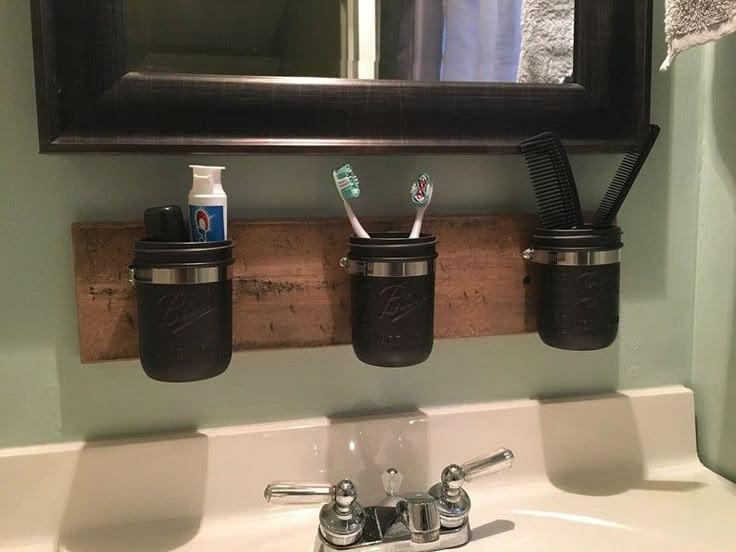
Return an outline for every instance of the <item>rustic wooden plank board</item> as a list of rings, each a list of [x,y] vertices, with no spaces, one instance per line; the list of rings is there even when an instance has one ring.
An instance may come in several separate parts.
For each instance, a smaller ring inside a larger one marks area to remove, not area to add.
[[[239,350],[324,346],[350,343],[349,298],[349,277],[339,265],[339,260],[347,251],[347,237],[351,230],[345,219],[314,219],[296,221],[230,222],[229,231],[235,245],[234,288],[234,349]],[[439,237],[436,286],[435,337],[440,338],[517,334],[534,331],[533,312],[528,304],[524,280],[526,275],[521,253],[527,246],[536,221],[534,215],[501,215],[497,216],[459,216],[427,218],[425,229]],[[127,267],[132,258],[133,242],[143,234],[141,225],[112,223],[75,223],[72,228],[81,359],[84,363],[136,357],[138,353],[135,291],[127,282]],[[365,219],[369,231],[407,227],[406,219]]]

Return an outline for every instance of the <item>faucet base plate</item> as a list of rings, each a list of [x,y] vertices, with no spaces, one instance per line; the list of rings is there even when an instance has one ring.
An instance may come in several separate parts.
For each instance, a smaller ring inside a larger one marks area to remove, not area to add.
[[[377,506],[364,508],[366,521],[362,536],[355,544],[347,546],[338,546],[328,543],[318,530],[315,541],[314,552],[344,552],[349,551],[372,552],[431,552],[459,547],[468,543],[471,538],[470,522],[466,521],[459,527],[450,529],[441,527],[438,541],[424,543],[416,543],[411,541],[411,536],[407,527],[397,517],[395,508]]]

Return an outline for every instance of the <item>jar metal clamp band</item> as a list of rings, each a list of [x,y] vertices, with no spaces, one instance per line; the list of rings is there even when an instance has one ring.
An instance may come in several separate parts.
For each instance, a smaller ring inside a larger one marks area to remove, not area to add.
[[[596,266],[620,263],[621,259],[621,249],[597,251],[575,250],[577,251],[562,251],[541,249],[537,250],[530,248],[523,252],[523,258],[534,263],[551,265],[566,266]]]
[[[340,261],[340,266],[346,268],[351,275],[355,275],[377,277],[410,277],[425,276],[434,272],[434,260],[406,261],[360,261],[343,257]]]
[[[226,281],[232,279],[233,269],[232,265],[225,266],[191,267],[144,268],[129,266],[128,271],[129,275],[128,279],[130,283],[173,285],[182,284],[206,284]]]

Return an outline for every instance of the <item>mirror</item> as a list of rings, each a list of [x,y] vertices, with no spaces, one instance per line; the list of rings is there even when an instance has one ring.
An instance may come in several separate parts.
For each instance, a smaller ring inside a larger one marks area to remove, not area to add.
[[[536,0],[216,0],[126,0],[125,5],[127,52],[127,65],[133,71],[171,73],[429,81],[550,83],[568,82],[573,74],[575,0],[540,2]]]
[[[625,151],[649,117],[652,0],[101,0],[87,1],[31,0],[40,151],[47,152],[357,153],[517,153],[520,141],[547,129],[558,133],[571,151]]]

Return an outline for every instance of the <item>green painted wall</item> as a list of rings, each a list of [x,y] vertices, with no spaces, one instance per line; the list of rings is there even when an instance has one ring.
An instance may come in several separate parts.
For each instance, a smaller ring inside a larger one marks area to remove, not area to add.
[[[693,361],[693,386],[696,392],[699,447],[704,463],[736,481],[736,257],[733,252],[736,247],[736,106],[733,89],[736,84],[736,35],[703,48],[703,102],[700,108],[703,125],[702,158],[699,180],[700,184]]]
[[[699,126],[700,52],[681,55],[672,73],[653,75],[653,117],[664,129],[657,150],[632,193],[621,219],[626,243],[622,280],[622,328],[620,338],[609,350],[593,353],[566,353],[544,347],[535,335],[439,341],[430,362],[410,369],[392,370],[366,367],[355,360],[349,347],[236,354],[228,373],[210,382],[187,385],[166,385],[147,380],[136,361],[81,366],[78,356],[70,235],[72,221],[136,220],[147,205],[186,201],[191,156],[38,156],[28,1],[0,0],[0,65],[4,73],[0,89],[0,245],[0,447],[94,436],[149,432],[327,414],[397,409],[418,406],[577,393],[690,382],[694,289]],[[428,170],[439,184],[432,211],[439,214],[533,211],[533,203],[522,160],[515,156],[382,156],[350,158],[365,184],[365,197],[356,209],[365,214],[406,214],[408,226],[412,212],[406,197],[407,185],[419,170]],[[196,161],[225,163],[232,216],[240,218],[324,216],[342,214],[328,172],[345,157],[258,156],[200,157]],[[572,160],[587,206],[592,208],[614,172],[617,156],[577,156]],[[656,27],[654,60],[663,58],[661,24]]]

